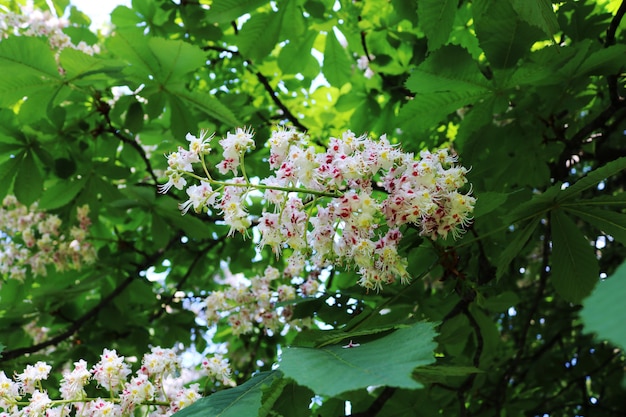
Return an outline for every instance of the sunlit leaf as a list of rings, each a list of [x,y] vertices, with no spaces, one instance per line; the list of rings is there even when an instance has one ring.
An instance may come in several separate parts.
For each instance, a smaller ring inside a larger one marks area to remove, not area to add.
[[[60,84],[61,76],[53,54],[48,45],[43,39],[31,37],[10,37],[0,42],[0,66],[2,70],[2,77],[0,77],[0,106],[9,106],[26,96],[36,93],[45,93],[48,97],[52,96]]]
[[[331,30],[327,34],[324,52],[323,73],[325,77],[332,86],[340,87],[349,81],[352,71],[352,65],[354,64],[348,57],[346,49],[340,44],[335,33]]]

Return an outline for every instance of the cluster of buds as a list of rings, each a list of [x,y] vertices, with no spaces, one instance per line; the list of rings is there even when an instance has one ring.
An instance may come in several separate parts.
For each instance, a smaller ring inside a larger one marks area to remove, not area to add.
[[[58,271],[65,271],[71,269],[77,270],[86,264],[92,264],[96,259],[96,254],[93,246],[87,239],[91,222],[89,216],[89,207],[85,205],[77,208],[77,217],[78,225],[64,230],[61,219],[57,216],[38,209],[36,203],[28,207],[18,202],[14,196],[8,196],[3,199],[0,209],[0,277],[23,280],[29,271],[35,276],[46,276],[48,265],[54,265]]]
[[[189,147],[168,155],[167,182],[159,188],[162,193],[173,187],[186,190],[189,199],[180,205],[182,211],[219,211],[232,233],[245,232],[255,222],[261,235],[260,246],[270,246],[277,256],[286,248],[292,249],[295,257],[309,259],[315,267],[322,268],[329,265],[340,265],[355,269],[360,276],[359,284],[365,288],[379,290],[398,279],[408,283],[407,261],[398,252],[398,245],[402,237],[400,226],[411,225],[419,229],[421,235],[434,239],[459,236],[470,222],[475,198],[459,190],[466,184],[467,169],[456,165],[456,158],[445,149],[434,152],[422,151],[418,158],[391,144],[384,134],[378,141],[346,131],[340,138],[330,138],[327,148],[321,152],[309,143],[307,136],[292,129],[276,129],[269,139],[269,164],[274,174],[259,181],[251,181],[245,169],[245,153],[254,147],[253,132],[240,128],[219,142],[223,149],[222,160],[216,167],[221,175],[232,174],[229,179],[214,179],[215,172],[207,166],[205,157],[211,153],[211,138],[204,132],[198,137],[188,134]],[[251,191],[264,192],[264,213],[256,220],[247,213],[247,197]],[[198,182],[187,187],[187,178]]]
[[[173,350],[154,347],[151,352],[144,355],[139,369],[133,376],[129,364],[114,350],[104,349],[99,362],[90,368],[85,360],[76,361],[72,370],[66,370],[60,383],[60,399],[50,399],[41,382],[47,380],[52,366],[40,361],[33,365],[28,365],[23,372],[15,375],[14,379],[9,378],[0,370],[0,416],[34,416],[61,417],[72,415],[78,415],[95,417],[108,416],[133,416],[138,411],[147,416],[168,416],[193,403],[201,397],[196,383],[185,388],[184,381],[175,377],[180,371],[180,359]],[[204,360],[202,367],[213,379],[221,382],[225,385],[235,385],[230,378],[230,369],[227,361],[218,355]],[[86,391],[87,386],[96,383],[98,388],[107,390],[108,394],[98,398],[88,397]]]
[[[87,54],[92,55],[99,52],[98,46],[91,46],[82,41],[77,44],[73,44],[70,37],[62,31],[70,25],[66,19],[53,16],[49,11],[43,11],[34,8],[32,5],[20,6],[20,12],[16,13],[6,10],[0,10],[0,41],[4,38],[11,36],[26,36],[33,37],[46,36],[52,50],[59,51],[65,48],[71,48],[79,50]]]
[[[306,324],[304,320],[292,320],[292,306],[287,303],[277,308],[276,304],[295,300],[298,292],[303,297],[313,296],[318,292],[319,282],[315,277],[310,277],[299,286],[298,290],[291,284],[274,285],[279,279],[281,274],[276,268],[267,267],[262,275],[255,276],[248,280],[240,279],[236,276],[232,276],[226,281],[227,287],[222,291],[214,291],[205,299],[205,319],[208,325],[214,325],[223,322],[227,322],[234,335],[238,335],[251,333],[256,325],[265,331],[274,333],[279,332],[287,325],[301,326]]]

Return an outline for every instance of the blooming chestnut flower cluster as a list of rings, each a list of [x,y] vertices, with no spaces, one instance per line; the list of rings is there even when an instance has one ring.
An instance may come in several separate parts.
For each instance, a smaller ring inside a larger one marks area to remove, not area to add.
[[[297,295],[296,287],[288,284],[275,285],[281,275],[279,270],[273,267],[267,267],[262,275],[255,276],[248,280],[237,280],[236,276],[231,276],[227,283],[226,289],[213,291],[205,300],[204,318],[209,326],[223,322],[227,322],[234,335],[238,335],[251,333],[256,325],[272,333],[280,332],[287,325],[303,326],[307,324],[305,319],[292,320],[292,306],[288,305],[276,307],[277,303],[295,300]],[[298,292],[302,297],[312,296],[316,294],[320,284],[316,278],[310,277],[299,286]]]
[[[132,377],[130,365],[114,350],[104,349],[99,362],[90,368],[85,360],[80,360],[74,363],[73,369],[64,371],[60,385],[60,399],[51,399],[42,385],[51,372],[51,366],[41,361],[33,365],[28,365],[23,372],[15,375],[13,379],[7,377],[4,371],[0,371],[0,417],[33,416],[62,417],[73,415],[101,417],[134,416],[140,409],[145,416],[169,416],[201,398],[197,383],[186,387],[181,379],[171,379],[181,370],[181,361],[174,350],[154,347],[144,355],[139,369]],[[225,385],[235,385],[230,376],[230,364],[219,355],[204,359],[202,367],[213,379],[221,382]],[[94,383],[101,389],[108,391],[104,396],[95,398],[87,396],[85,388]]]
[[[398,245],[402,238],[401,226],[409,225],[418,228],[421,234],[434,240],[450,235],[457,238],[471,221],[475,198],[459,190],[467,183],[466,168],[456,165],[457,159],[445,149],[434,152],[423,151],[417,156],[391,144],[385,135],[376,140],[347,131],[340,138],[330,137],[327,148],[321,151],[310,143],[307,136],[288,127],[274,130],[269,139],[269,165],[274,174],[255,182],[251,181],[245,168],[245,153],[255,147],[251,130],[238,128],[220,141],[223,159],[216,167],[219,174],[230,176],[225,179],[215,179],[213,167],[207,166],[205,157],[212,152],[211,143],[213,137],[202,131],[200,137],[187,134],[188,146],[168,155],[167,182],[160,187],[160,192],[166,192],[173,187],[185,190],[189,198],[179,206],[184,214],[191,208],[196,212],[217,211],[221,213],[232,234],[236,232],[246,233],[251,225],[256,224],[261,236],[260,246],[270,246],[277,256],[286,248],[290,248],[295,259],[309,259],[315,267],[339,265],[355,269],[360,276],[359,284],[368,289],[381,290],[384,284],[408,281],[407,262],[398,252]],[[247,197],[251,191],[263,191],[266,204],[259,219],[249,216]],[[187,179],[194,182],[187,187]]]
[[[63,29],[69,26],[69,22],[66,19],[53,16],[49,11],[42,11],[35,8],[31,5],[20,6],[20,12],[16,13],[6,10],[0,10],[0,41],[9,36],[27,36],[32,37],[47,36],[51,49],[58,51],[68,47],[79,50],[87,54],[92,55],[99,52],[98,46],[91,46],[82,41],[77,44],[73,44],[70,37],[63,32]]]
[[[22,204],[13,196],[9,195],[3,199],[0,209],[0,275],[4,278],[23,280],[29,271],[35,276],[46,276],[48,265],[54,265],[59,272],[71,269],[78,270],[84,265],[93,263],[96,259],[96,254],[93,245],[87,240],[91,222],[89,216],[89,207],[85,205],[77,208],[76,217],[78,224],[68,229],[63,227],[61,219],[57,216],[38,209],[36,202],[29,207]]]

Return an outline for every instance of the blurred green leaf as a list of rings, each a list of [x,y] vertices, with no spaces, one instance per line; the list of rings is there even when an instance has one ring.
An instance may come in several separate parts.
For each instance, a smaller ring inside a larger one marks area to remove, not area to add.
[[[35,158],[32,152],[26,152],[23,157],[20,164],[15,178],[14,189],[14,194],[20,202],[28,206],[37,200],[43,191],[43,177],[39,165],[35,160]]]
[[[323,72],[325,78],[332,86],[340,87],[349,81],[352,74],[353,61],[349,59],[346,49],[340,44],[333,30],[331,30],[327,33],[324,51]]]
[[[262,5],[266,5],[268,3],[263,0],[221,0],[211,6],[207,16],[212,22],[219,23],[230,23],[243,15],[251,12]]]
[[[51,99],[61,82],[61,77],[53,54],[48,45],[43,39],[31,37],[10,37],[0,42],[0,67],[2,67],[3,75],[0,79],[0,106],[9,106],[26,96],[36,93],[44,93]]]
[[[626,318],[626,305],[623,301],[626,296],[626,263],[624,263],[607,279],[600,281],[590,296],[583,301],[583,308],[580,313],[586,331],[595,333],[597,338],[601,340],[607,339],[612,343],[622,349],[626,349],[626,334],[623,330],[623,325]]]

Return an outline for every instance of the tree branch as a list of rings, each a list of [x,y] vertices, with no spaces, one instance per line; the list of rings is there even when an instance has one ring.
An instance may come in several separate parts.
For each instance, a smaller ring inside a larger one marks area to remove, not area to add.
[[[268,79],[259,71],[254,71],[249,64],[245,68],[255,75],[266,91],[272,100],[282,111],[285,117],[299,130],[303,132],[308,131],[307,127],[303,125],[300,121],[287,107],[280,99],[277,92],[275,90],[270,84]],[[234,51],[227,48],[211,45],[203,46],[203,50],[213,50],[221,53],[226,52],[232,54],[232,55],[241,57],[240,51]],[[245,60],[250,64],[250,61]]]
[[[542,262],[540,275],[536,292],[531,305],[528,311],[527,317],[519,337],[516,341],[516,353],[503,373],[494,395],[495,403],[495,415],[500,415],[504,401],[507,399],[505,393],[509,385],[509,381],[518,368],[525,353],[527,336],[534,317],[539,307],[539,304],[544,295],[545,290],[549,273],[548,269],[550,257],[550,245],[551,241],[549,220],[548,222],[544,238],[542,252]]]
[[[298,129],[303,132],[309,131],[299,120],[285,105],[278,97],[277,93],[271,86],[267,78],[261,73],[257,71],[254,73],[259,81],[264,87],[269,94],[274,103],[282,110],[284,114],[291,123]]]
[[[617,75],[607,75],[608,92],[610,100],[610,106],[603,111],[586,125],[573,135],[570,142],[574,146],[578,146],[590,136],[594,132],[600,129],[604,129],[611,118],[618,112],[626,107],[626,101],[619,95],[618,86],[618,79]],[[615,15],[611,21],[607,29],[605,42],[604,44],[605,48],[616,44],[615,34],[626,12],[626,0],[623,0]]]
[[[607,33],[605,41],[605,47],[611,46],[616,43],[615,35],[617,30],[620,25],[621,21],[626,13],[626,0],[623,0],[615,15],[611,21],[607,29]]]
[[[34,353],[51,346],[57,345],[69,338],[84,326],[88,322],[95,317],[105,307],[121,294],[136,278],[139,274],[139,272],[144,270],[156,262],[162,255],[165,250],[169,249],[173,243],[177,241],[180,237],[176,236],[168,242],[166,249],[160,250],[146,258],[142,264],[137,266],[134,274],[127,277],[110,293],[106,297],[102,298],[98,304],[88,311],[82,316],[72,322],[72,323],[67,329],[53,337],[35,345],[26,347],[19,348],[2,352],[0,359],[0,363],[28,354]]]
[[[147,171],[153,180],[155,187],[158,183],[158,179],[151,165],[151,163],[144,150],[139,143],[123,135],[120,130],[114,127],[109,115],[110,108],[108,104],[98,99],[98,111],[105,119],[107,126],[106,131],[113,134],[113,135],[124,143],[129,145],[135,149],[143,160]]]
[[[213,249],[214,244],[206,246],[208,247],[198,252],[192,261],[183,277],[178,282],[174,291],[160,302],[161,308],[160,308],[152,314],[148,320],[148,322],[152,323],[163,315],[166,311],[165,307],[171,304],[175,296],[176,292],[178,292],[191,276],[195,268],[202,258],[206,255],[209,250]],[[217,243],[223,243],[223,239],[221,241]]]
[[[117,287],[111,293],[105,297],[93,308],[84,315],[73,322],[71,326],[63,332],[43,342],[27,347],[19,348],[3,352],[0,358],[0,362],[6,361],[28,354],[34,353],[50,346],[57,345],[70,337],[82,327],[86,323],[97,315],[102,308],[103,308],[124,291],[134,280],[135,276],[129,276]]]
[[[392,397],[396,390],[396,388],[390,387],[385,387],[381,393],[368,408],[367,410],[360,412],[351,414],[350,417],[373,417],[377,415],[382,409],[387,401]]]

